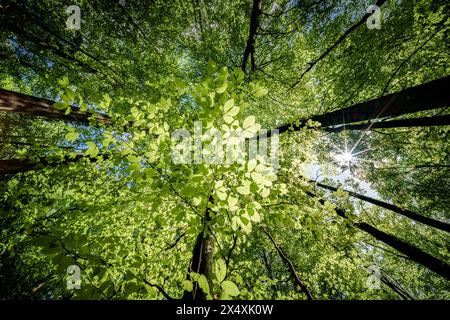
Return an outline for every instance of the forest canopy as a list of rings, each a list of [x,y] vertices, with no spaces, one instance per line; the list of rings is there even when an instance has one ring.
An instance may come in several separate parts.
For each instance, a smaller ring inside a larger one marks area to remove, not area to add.
[[[0,4],[0,299],[39,299],[292,300],[449,299],[450,259],[450,185],[449,174],[450,76],[449,1],[439,0],[355,0],[222,0],[206,1],[70,0],[3,0]]]

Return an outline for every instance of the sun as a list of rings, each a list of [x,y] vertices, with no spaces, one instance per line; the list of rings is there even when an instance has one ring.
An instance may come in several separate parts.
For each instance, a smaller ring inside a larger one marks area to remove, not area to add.
[[[335,155],[335,159],[342,165],[347,165],[347,167],[350,163],[355,161],[356,159],[352,153],[350,152],[342,152],[340,153]]]

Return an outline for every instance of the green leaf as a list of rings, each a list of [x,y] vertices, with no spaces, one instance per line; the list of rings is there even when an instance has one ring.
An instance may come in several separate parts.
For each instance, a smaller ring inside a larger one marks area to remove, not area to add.
[[[240,292],[237,286],[231,281],[227,280],[222,282],[221,286],[225,293],[231,296],[238,296]]]
[[[69,81],[67,76],[62,77],[64,78],[58,80],[58,84],[62,87],[63,87],[63,88],[68,86],[69,85]]]
[[[68,105],[62,102],[58,102],[54,104],[53,103],[53,107],[58,110],[66,110],[68,106]]]
[[[234,120],[233,117],[230,116],[226,114],[223,116],[224,121],[228,124],[231,124],[233,121]]]
[[[125,284],[124,289],[128,294],[132,293],[137,292],[139,287],[135,281],[130,281]]]
[[[227,197],[227,196],[226,192],[219,190],[216,191],[216,192],[219,199],[221,200],[225,200]]]
[[[152,298],[156,297],[157,293],[156,289],[154,287],[147,285],[146,286],[147,292],[151,298]]]
[[[50,255],[61,252],[62,250],[62,248],[55,242],[53,242],[46,246],[41,249],[41,252],[45,254]]]
[[[89,156],[93,158],[97,156],[99,152],[99,150],[97,146],[94,142],[89,141],[87,142],[88,148],[85,153],[85,155]]]
[[[240,186],[236,188],[237,192],[243,195],[248,195],[250,194],[250,190],[249,186]]]
[[[220,283],[225,279],[226,273],[226,269],[227,271],[226,265],[223,259],[220,259],[216,262],[215,267],[215,274],[218,281]]]
[[[240,108],[236,106],[234,107],[233,107],[226,113],[228,116],[235,117],[239,112]]]
[[[251,174],[251,178],[259,185],[263,184],[265,181],[264,177],[259,173],[257,172],[252,172]]]
[[[250,116],[246,118],[243,122],[243,128],[246,129],[250,128],[251,127],[255,124],[255,118],[254,116]]]
[[[225,102],[223,107],[224,113],[228,113],[234,105],[234,99],[229,99],[229,100]]]
[[[209,294],[209,286],[208,281],[205,275],[201,274],[198,280],[199,287],[201,288],[204,293]]]
[[[108,147],[114,140],[114,139],[111,133],[109,132],[105,132],[104,135],[104,139],[102,140],[102,144],[106,147]]]
[[[51,242],[55,241],[55,237],[49,236],[40,236],[33,239],[32,242],[35,246],[48,246]]]
[[[258,212],[256,211],[254,211],[253,215],[250,216],[252,221],[257,223],[258,222],[262,221],[261,220],[261,218]]]
[[[184,196],[185,196],[189,197],[194,195],[197,194],[198,191],[196,187],[188,184],[182,189],[181,189],[180,193]]]
[[[72,142],[76,140],[78,138],[79,134],[79,133],[75,131],[71,131],[69,132],[65,135],[65,139],[68,141]]]
[[[233,197],[233,196],[230,195],[228,198],[228,209],[231,211],[235,211],[240,208],[239,207],[235,205],[238,203],[238,199]]]
[[[217,65],[211,60],[209,60],[208,63],[207,68],[207,72],[209,75],[213,75],[216,71],[217,73]]]
[[[182,283],[183,290],[191,292],[193,290],[193,286],[192,282],[188,280],[184,280]]]
[[[220,94],[224,93],[227,88],[228,85],[227,82],[224,82],[223,84],[216,88],[216,92]]]
[[[219,180],[215,182],[215,188],[218,189],[222,187],[224,182],[223,180]]]
[[[266,95],[268,92],[268,90],[259,85],[256,85],[255,91],[253,93],[255,97],[260,97]]]
[[[193,281],[197,281],[198,280],[200,276],[199,274],[194,272],[190,272],[190,276]]]
[[[65,92],[68,98],[72,101],[73,101],[75,96],[73,90],[71,88],[67,87],[66,89],[65,87]]]
[[[176,89],[182,91],[186,86],[184,82],[180,79],[176,78],[174,81],[175,83]]]

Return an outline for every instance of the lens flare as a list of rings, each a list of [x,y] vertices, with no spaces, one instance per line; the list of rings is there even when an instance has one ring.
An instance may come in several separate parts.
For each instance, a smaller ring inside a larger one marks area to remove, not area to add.
[[[347,165],[347,167],[350,163],[355,161],[357,159],[349,152],[343,152],[335,155],[335,159],[342,165]]]

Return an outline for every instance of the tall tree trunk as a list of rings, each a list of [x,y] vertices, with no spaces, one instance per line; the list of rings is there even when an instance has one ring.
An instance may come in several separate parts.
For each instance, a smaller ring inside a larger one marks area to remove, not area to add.
[[[21,160],[16,159],[4,160],[0,160],[0,174],[15,174],[32,170],[36,170],[48,167],[55,167],[61,165],[66,165],[70,163],[74,163],[84,158],[92,162],[97,162],[98,156],[94,158],[90,158],[89,156],[81,155],[77,155],[72,158],[67,156],[62,159],[52,161],[52,160],[46,158],[42,158],[37,161]],[[103,158],[107,158],[107,155],[101,155]]]
[[[207,226],[208,222],[211,221],[211,211],[209,207],[205,210],[204,223],[204,229],[197,236],[194,247],[192,260],[188,271],[187,280],[192,281],[193,283],[193,292],[185,291],[182,298],[182,299],[191,300],[204,300],[207,298],[207,294],[199,287],[198,281],[194,281],[189,273],[192,272],[205,276],[208,282],[210,295],[213,297],[213,282],[212,284],[213,273],[214,238]],[[210,197],[208,201],[212,202],[212,197]]]
[[[384,208],[400,214],[404,216],[424,224],[450,233],[450,224],[427,217],[406,209],[401,208],[392,204],[387,203],[367,196],[362,195],[358,193],[346,190],[343,191],[347,192],[351,196]],[[318,182],[310,181],[314,183],[319,187],[333,191],[337,191],[337,188],[323,184]]]
[[[241,67],[242,71],[245,73],[249,57],[251,56],[252,72],[256,68],[254,60],[255,42],[259,25],[259,19],[261,12],[262,0],[253,0],[253,4],[251,13],[250,22],[249,33]]]
[[[403,241],[392,235],[386,233],[364,222],[354,222],[353,225],[359,229],[369,234],[400,252],[404,254],[414,261],[424,266],[445,278],[445,279],[450,280],[450,266],[444,262],[417,248]],[[340,216],[345,217],[345,213],[336,211]]]
[[[402,253],[413,261],[424,266],[448,280],[450,280],[450,265],[434,257],[418,248],[413,246],[394,236],[386,233],[364,222],[350,222],[353,226],[371,235],[375,238]],[[336,214],[348,220],[345,213],[345,210],[338,208],[335,209]],[[317,198],[315,194],[311,192],[306,192],[310,197]],[[326,202],[322,199],[317,199],[322,205]]]
[[[71,113],[66,115],[65,111],[56,109],[52,106],[57,102],[49,100],[2,89],[0,89],[0,111],[11,112],[33,116],[40,116],[53,119],[68,121],[74,121],[89,125],[89,119],[93,114],[98,124],[110,125],[112,122],[109,116],[101,113],[95,112],[93,113],[81,111],[80,108],[73,106]]]
[[[388,128],[420,127],[439,126],[445,126],[450,125],[450,115],[443,115],[445,116],[422,117],[418,118],[406,119],[393,120],[389,121],[371,122],[366,123],[362,124],[358,124],[344,125],[336,127],[327,127],[323,128],[324,131],[331,132],[340,132],[346,130],[368,130]]]
[[[392,290],[396,293],[404,300],[414,300],[409,294],[405,292],[395,284],[386,277],[385,276],[381,276],[380,280],[385,284]]]
[[[261,227],[261,228],[266,235],[267,235],[277,251],[280,257],[283,261],[288,267],[291,275],[294,279],[296,283],[300,288],[301,290],[306,296],[308,300],[313,300],[313,298],[308,288],[307,287],[299,277],[292,262],[288,259],[282,250],[277,244],[269,232],[262,226]]]
[[[376,119],[380,118],[391,117],[449,106],[450,102],[450,75],[433,81],[403,90],[398,92],[364,102],[345,108],[324,114],[304,119],[299,119],[303,124],[308,120],[320,122],[322,127],[327,127],[348,124]],[[281,126],[277,128],[280,134],[291,129],[295,131],[300,130],[303,126],[292,123]],[[271,136],[269,131],[267,136]]]

